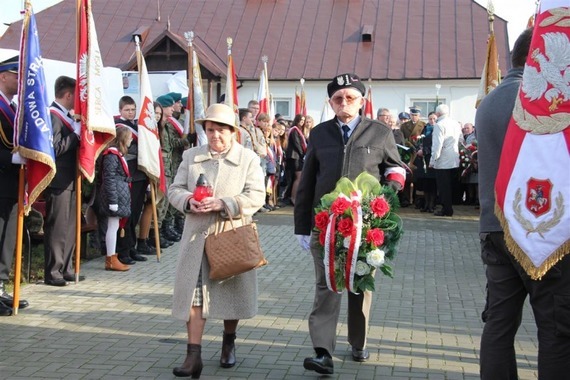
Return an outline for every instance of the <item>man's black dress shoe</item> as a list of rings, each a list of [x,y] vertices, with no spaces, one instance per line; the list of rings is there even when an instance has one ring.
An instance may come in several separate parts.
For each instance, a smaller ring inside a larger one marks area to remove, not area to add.
[[[142,255],[137,252],[138,253],[132,253],[131,251],[130,256],[130,258],[135,261],[141,261],[141,262],[149,260],[146,257]]]
[[[0,302],[0,316],[11,316],[13,312],[11,308],[2,302]]]
[[[67,281],[65,279],[61,278],[62,279],[58,279],[44,280],[44,282],[46,285],[62,287],[67,285]]]
[[[352,357],[354,361],[359,362],[366,362],[369,358],[369,350],[365,349],[360,350],[353,347],[352,350]]]
[[[73,274],[71,275],[65,275],[63,276],[64,280],[68,281],[69,282],[75,282],[75,275]],[[80,282],[85,280],[86,277],[82,275],[79,275],[78,281]]]
[[[137,262],[129,257],[119,257],[119,261],[124,264],[127,265],[133,265]]]
[[[448,216],[450,217],[454,214],[450,213],[444,213],[444,212],[440,210],[441,211],[438,211],[434,212],[434,216]]]
[[[13,299],[12,295],[8,294],[7,292],[3,291],[0,295],[0,303],[1,303],[10,308],[13,308]],[[18,309],[23,309],[29,306],[29,305],[28,301],[21,299],[20,298],[18,305]]]
[[[326,355],[317,355],[319,356],[306,358],[305,357],[303,365],[305,369],[314,371],[321,374],[334,374],[334,366],[332,358]]]

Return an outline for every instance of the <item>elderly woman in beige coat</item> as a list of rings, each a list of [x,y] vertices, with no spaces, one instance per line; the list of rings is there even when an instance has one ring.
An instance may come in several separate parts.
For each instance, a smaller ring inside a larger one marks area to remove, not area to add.
[[[223,104],[214,104],[208,108],[205,119],[196,120],[203,125],[209,144],[185,151],[181,164],[167,196],[172,205],[186,215],[179,257],[176,270],[172,316],[187,322],[188,338],[187,356],[182,366],[173,369],[175,376],[199,378],[202,369],[201,342],[206,318],[224,319],[223,341],[220,364],[225,369],[235,365],[235,333],[239,319],[251,318],[257,314],[257,279],[255,270],[234,277],[221,283],[209,280],[209,266],[204,252],[205,238],[214,231],[217,217],[234,219],[234,225],[240,225],[239,208],[240,203],[247,223],[251,220],[251,216],[264,204],[265,196],[264,177],[258,156],[252,151],[244,148],[235,139],[235,114],[231,108]],[[202,172],[213,187],[213,196],[198,201],[192,196],[197,180]],[[228,206],[231,215],[225,214],[224,204]]]

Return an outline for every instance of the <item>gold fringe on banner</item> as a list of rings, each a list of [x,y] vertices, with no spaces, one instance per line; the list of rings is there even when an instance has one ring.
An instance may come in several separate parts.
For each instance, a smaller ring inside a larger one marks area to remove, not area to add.
[[[495,214],[499,220],[504,231],[504,236],[506,245],[509,251],[516,260],[530,277],[534,280],[541,280],[543,276],[567,254],[570,253],[570,239],[560,246],[538,267],[536,267],[527,255],[519,246],[513,238],[510,233],[507,220],[505,218],[501,209],[497,203],[495,203]]]

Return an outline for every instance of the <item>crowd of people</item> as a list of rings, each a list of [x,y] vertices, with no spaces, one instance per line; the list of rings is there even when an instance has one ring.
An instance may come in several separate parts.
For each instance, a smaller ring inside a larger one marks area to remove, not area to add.
[[[453,205],[461,204],[479,207],[478,194],[477,159],[478,153],[475,126],[471,123],[463,123],[453,120],[449,115],[449,106],[440,103],[433,111],[428,113],[426,122],[422,120],[421,109],[417,107],[411,107],[409,112],[401,112],[395,117],[388,108],[379,108],[376,118],[391,127],[403,162],[407,165],[406,184],[399,197],[401,207],[414,207],[422,212],[432,213],[436,216],[453,216]],[[442,206],[440,210],[435,210],[438,204]]]
[[[483,124],[482,191],[477,189],[479,167],[475,125],[452,120],[448,105],[439,103],[424,123],[418,106],[394,116],[388,108],[379,108],[376,121],[362,116],[366,88],[358,76],[350,73],[337,75],[326,88],[335,117],[316,126],[311,116],[296,114],[292,122],[263,113],[255,99],[240,111],[237,124],[233,109],[221,103],[209,106],[204,117],[195,121],[204,129],[202,138],[183,129],[185,98],[174,92],[158,96],[154,105],[169,192],[157,204],[161,248],[181,241],[174,285],[172,316],[187,323],[187,351],[183,364],[173,369],[174,376],[200,378],[203,366],[201,352],[204,327],[208,317],[223,320],[220,366],[227,369],[237,364],[235,342],[239,320],[253,318],[258,311],[256,271],[250,271],[220,282],[211,280],[205,252],[206,237],[217,230],[219,221],[231,219],[238,224],[251,222],[253,215],[289,205],[294,206],[294,232],[302,248],[310,253],[315,269],[314,304],[307,323],[315,355],[304,359],[304,369],[322,374],[334,374],[333,354],[336,346],[342,295],[328,290],[318,233],[314,229],[314,208],[323,195],[331,191],[342,176],[354,179],[366,171],[398,193],[402,207],[412,206],[438,216],[453,216],[453,205],[462,202],[475,206],[482,195],[481,254],[487,267],[488,295],[483,319],[486,323],[481,343],[481,378],[517,378],[513,344],[526,294],[530,293],[539,329],[539,371],[554,379],[568,364],[568,335],[554,333],[554,307],[550,294],[557,291],[560,280],[567,290],[568,278],[531,281],[508,252],[501,229],[492,210],[494,202],[493,185],[501,145],[521,76],[532,32],[525,31],[514,47],[513,68],[499,87],[482,103],[476,119]],[[87,203],[98,224],[96,238],[107,270],[124,272],[156,252],[150,239],[152,214],[149,196],[149,179],[138,167],[136,102],[126,95],[119,102],[120,115],[116,117],[116,136],[98,160],[95,189]],[[74,279],[72,254],[75,249],[75,158],[79,143],[79,125],[73,118],[75,79],[62,76],[55,81],[55,102],[50,106],[57,173],[44,195],[46,206],[45,237],[45,284],[64,287]],[[23,159],[11,147],[15,109],[10,99],[17,93],[17,59],[0,63],[1,180],[5,183],[0,189],[0,223],[2,250],[0,264],[0,315],[10,315],[14,302],[4,288],[11,267],[15,240],[15,206],[17,202],[17,170]],[[372,293],[367,291],[357,294],[348,292],[347,315],[348,340],[354,362],[368,361],[367,336]],[[213,192],[200,200],[194,195],[198,181],[210,182]],[[569,265],[567,258],[555,266],[561,272]],[[29,306],[25,300],[20,300],[19,309]],[[57,230],[56,224],[70,227]]]

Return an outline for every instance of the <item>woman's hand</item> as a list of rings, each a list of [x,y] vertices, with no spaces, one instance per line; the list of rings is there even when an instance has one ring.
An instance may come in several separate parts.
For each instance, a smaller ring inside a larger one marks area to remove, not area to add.
[[[196,213],[220,212],[224,207],[223,201],[220,199],[212,197],[206,197],[199,202],[192,198],[190,200],[190,206],[191,212]]]

